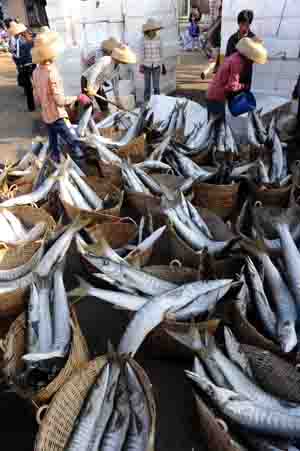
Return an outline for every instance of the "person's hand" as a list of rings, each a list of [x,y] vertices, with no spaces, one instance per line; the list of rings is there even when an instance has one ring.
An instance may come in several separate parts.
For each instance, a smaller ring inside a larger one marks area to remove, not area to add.
[[[92,104],[92,100],[88,96],[84,94],[80,94],[77,98],[77,100],[81,106],[90,106]]]
[[[87,88],[86,90],[85,88],[86,95],[90,97],[95,97],[97,95],[97,91],[95,89],[91,88]]]

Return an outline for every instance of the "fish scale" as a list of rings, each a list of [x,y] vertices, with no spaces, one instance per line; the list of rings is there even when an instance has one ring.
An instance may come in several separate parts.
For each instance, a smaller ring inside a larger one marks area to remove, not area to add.
[[[249,360],[256,379],[263,388],[270,393],[283,399],[291,402],[300,403],[300,372],[291,364],[270,352],[253,346],[246,345],[242,345],[242,348],[246,354]]]

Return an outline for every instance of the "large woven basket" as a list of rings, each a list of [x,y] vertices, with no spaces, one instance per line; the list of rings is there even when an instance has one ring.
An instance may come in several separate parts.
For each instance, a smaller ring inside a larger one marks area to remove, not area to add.
[[[46,387],[41,390],[37,393],[33,394],[26,393],[22,388],[16,386],[18,393],[23,397],[31,399],[35,404],[40,405],[49,401],[52,397],[66,381],[75,370],[81,367],[89,361],[89,354],[86,342],[79,325],[76,314],[74,309],[72,309],[72,321],[73,335],[71,347],[68,359],[64,367],[53,381]],[[10,328],[6,338],[3,343],[4,349],[4,373],[10,382],[14,384],[15,374],[24,367],[22,359],[25,347],[25,314],[21,314],[15,321]]]
[[[83,218],[90,218],[93,222],[97,223],[106,222],[111,222],[112,217],[116,217],[120,216],[120,213],[123,202],[123,193],[116,187],[110,183],[103,181],[97,177],[86,177],[85,179],[91,188],[93,188],[100,198],[104,199],[107,194],[111,194],[115,200],[115,204],[112,208],[90,212],[85,210],[82,210],[76,207],[72,206],[64,200],[62,200],[63,205],[69,218],[73,220],[79,215]]]
[[[77,418],[83,405],[85,399],[91,387],[95,382],[97,377],[107,362],[107,357],[100,357],[90,362],[83,368],[77,371],[64,385],[58,392],[53,399],[41,424],[35,447],[35,451],[64,451],[65,449]],[[156,426],[156,410],[155,401],[152,392],[152,387],[151,383],[143,369],[135,362],[135,361],[129,360],[134,369],[144,389],[148,403],[151,416],[151,430],[146,451],[154,451],[155,434]]]
[[[267,206],[282,207],[284,208],[288,206],[292,187],[291,185],[287,187],[277,188],[271,188],[266,186],[258,188],[255,193],[255,197],[256,201],[260,201],[263,205]]]
[[[127,244],[135,238],[138,232],[138,229],[136,224],[132,222],[126,222],[121,220],[117,222],[109,222],[101,224],[96,224],[91,227],[86,228],[90,234],[97,242],[100,238],[104,238],[110,246],[114,249],[122,248],[123,246]]]
[[[114,141],[119,141],[123,136],[125,132],[125,130],[122,130],[115,127],[110,127],[106,128],[100,128],[98,129],[100,134],[104,137],[108,139],[110,139]]]
[[[218,215],[222,218],[228,218],[234,213],[237,208],[238,204],[239,185],[238,183],[231,185],[218,185],[203,183],[196,183],[193,185],[194,199],[194,204],[199,207],[203,207],[207,208]]]
[[[201,256],[194,251],[186,242],[179,237],[175,230],[173,226],[169,224],[168,229],[168,233],[169,251],[172,259],[177,259],[185,266],[193,268],[199,268],[201,261]]]
[[[10,270],[26,263],[33,256],[40,246],[41,244],[40,240],[33,242],[29,242],[21,246],[5,246],[6,251],[1,253],[0,266],[0,270]],[[49,233],[55,229],[56,224],[53,218],[42,208],[36,208],[29,206],[18,206],[16,207],[7,208],[18,218],[19,218],[26,227],[32,227],[41,222],[46,223],[46,229],[44,235],[41,239],[46,237]]]
[[[126,159],[130,158],[131,162],[134,163],[138,163],[144,161],[146,157],[145,150],[145,141],[146,139],[144,134],[134,139],[127,145],[122,147],[115,152],[121,157],[121,158]]]
[[[121,169],[118,165],[109,163],[106,163],[99,159],[98,163],[100,171],[101,176],[107,180],[108,182],[119,188],[123,187],[123,183]]]

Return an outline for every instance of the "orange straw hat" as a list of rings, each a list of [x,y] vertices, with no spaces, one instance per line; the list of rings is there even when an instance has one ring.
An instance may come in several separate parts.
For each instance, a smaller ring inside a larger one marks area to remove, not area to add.
[[[22,23],[17,23],[14,21],[12,21],[7,31],[8,31],[9,35],[13,37],[16,36],[21,33],[25,32],[27,29],[27,27]]]
[[[112,53],[112,58],[118,62],[120,63],[127,64],[136,64],[137,60],[136,54],[127,46],[123,45],[115,49],[114,47],[114,49]]]
[[[252,61],[258,64],[266,64],[268,60],[268,53],[261,40],[257,39],[253,39],[245,37],[240,40],[235,49],[241,54]]]
[[[102,41],[101,47],[103,51],[111,52],[116,48],[121,46],[121,43],[113,37],[110,38],[106,40]]]
[[[31,52],[32,54],[32,59],[34,64],[40,64],[45,61],[55,59],[59,54],[62,50],[62,42],[58,33],[56,32],[45,32],[37,35],[34,42],[34,46]]]
[[[164,28],[163,27],[158,21],[157,21],[151,18],[149,18],[147,22],[143,25],[143,32],[145,33],[151,31],[158,31]]]

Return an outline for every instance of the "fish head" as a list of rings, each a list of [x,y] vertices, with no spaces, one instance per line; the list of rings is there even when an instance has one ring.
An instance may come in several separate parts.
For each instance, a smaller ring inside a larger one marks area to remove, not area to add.
[[[295,324],[290,321],[286,321],[279,325],[278,330],[278,338],[281,345],[281,347],[284,353],[288,353],[292,351],[295,347],[297,344],[297,337],[295,329]]]

